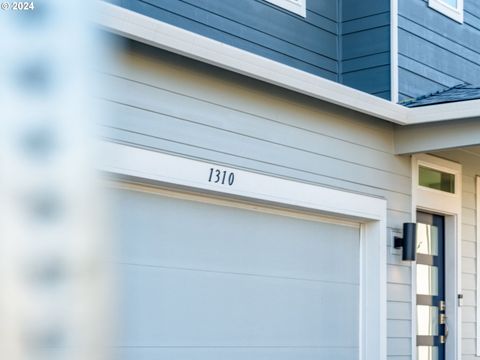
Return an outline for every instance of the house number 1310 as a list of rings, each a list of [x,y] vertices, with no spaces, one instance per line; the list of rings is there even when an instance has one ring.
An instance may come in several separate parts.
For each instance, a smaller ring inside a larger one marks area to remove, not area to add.
[[[235,176],[233,172],[222,171],[218,169],[210,168],[210,172],[208,182],[219,183],[223,185],[228,184],[229,186],[233,185]]]

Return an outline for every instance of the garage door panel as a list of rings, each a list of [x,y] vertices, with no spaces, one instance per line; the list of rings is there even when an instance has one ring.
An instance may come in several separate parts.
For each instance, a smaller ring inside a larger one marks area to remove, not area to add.
[[[124,360],[140,360],[163,359],[188,360],[270,360],[320,360],[324,359],[333,360],[349,360],[358,359],[358,349],[320,348],[280,348],[276,347],[262,348],[245,348],[231,347],[225,348],[206,347],[202,348],[125,348],[117,350],[117,358]]]
[[[358,285],[298,280],[224,273],[206,272],[122,265],[123,294],[121,334],[120,343],[124,346],[173,346],[179,347],[214,346],[240,347],[244,346],[299,347],[341,347],[345,349],[358,348],[358,304]]]
[[[119,249],[118,260],[127,263],[216,271],[298,278],[306,279],[358,283],[359,254],[359,229],[337,224],[306,220],[237,208],[157,196],[147,193],[128,191],[118,191],[113,194],[116,204],[114,218],[119,234]]]

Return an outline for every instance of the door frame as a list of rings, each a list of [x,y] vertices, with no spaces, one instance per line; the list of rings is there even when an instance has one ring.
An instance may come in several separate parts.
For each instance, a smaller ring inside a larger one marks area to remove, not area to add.
[[[229,165],[192,159],[137,147],[111,142],[103,141],[98,144],[101,156],[96,167],[117,179],[124,179],[142,184],[150,184],[170,190],[178,190],[195,194],[211,196],[234,202],[246,202],[263,206],[272,206],[295,211],[304,211],[334,218],[354,221],[360,223],[360,270],[359,323],[359,360],[377,359],[384,360],[387,355],[387,292],[386,288],[387,280],[387,236],[386,232],[387,210],[387,203],[385,199],[346,191],[260,173],[255,171],[233,168]],[[231,184],[212,181],[212,169],[218,169],[227,174],[234,173],[234,180]]]
[[[461,242],[462,178],[462,166],[457,163],[427,154],[417,154],[412,156],[412,207],[411,212],[412,222],[416,222],[416,212],[421,211],[445,216],[445,294],[447,322],[449,326],[449,333],[445,348],[445,360],[452,360],[461,359],[461,309],[459,305],[458,296],[461,292]],[[455,175],[455,190],[453,194],[425,187],[419,185],[418,170],[420,165]],[[411,327],[412,339],[412,360],[416,360],[417,356],[416,341],[416,262],[411,263],[411,293],[412,305],[411,309],[412,319]]]

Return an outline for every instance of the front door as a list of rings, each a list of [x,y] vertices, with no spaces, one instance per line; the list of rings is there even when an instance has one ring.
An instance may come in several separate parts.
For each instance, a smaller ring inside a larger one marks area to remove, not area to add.
[[[417,304],[416,308],[417,326],[417,360],[445,360],[445,343],[449,332],[446,324],[445,305],[445,233],[444,228],[445,220],[443,216],[435,215],[421,212],[417,212],[417,231],[416,296]]]

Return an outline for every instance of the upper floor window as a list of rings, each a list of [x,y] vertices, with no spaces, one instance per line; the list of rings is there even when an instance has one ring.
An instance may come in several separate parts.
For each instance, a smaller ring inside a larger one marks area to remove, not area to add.
[[[292,12],[301,16],[306,17],[306,0],[265,0],[280,7]]]
[[[429,0],[428,5],[432,8],[451,18],[460,23],[463,23],[463,4],[464,0]]]

